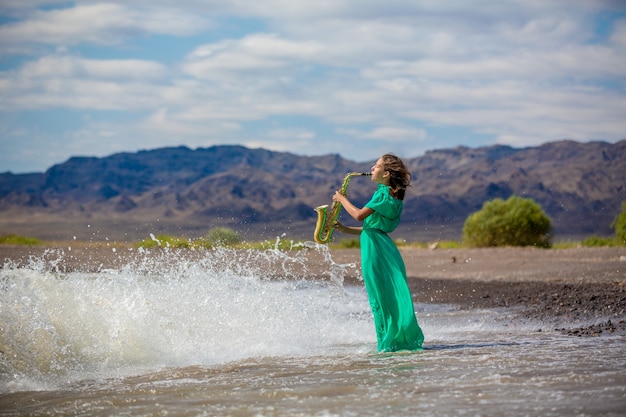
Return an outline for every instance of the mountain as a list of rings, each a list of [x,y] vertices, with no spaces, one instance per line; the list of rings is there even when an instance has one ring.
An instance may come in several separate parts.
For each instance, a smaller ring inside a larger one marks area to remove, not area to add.
[[[74,157],[42,173],[22,174],[0,173],[0,233],[19,233],[51,239],[137,240],[159,232],[197,238],[216,226],[233,227],[249,240],[273,238],[282,234],[294,239],[311,238],[316,221],[315,206],[331,203],[331,197],[348,172],[369,170],[374,161],[359,163],[334,155],[309,157],[238,146],[215,146],[193,150],[185,147],[167,148],[115,154],[104,158]],[[463,223],[469,214],[480,209],[485,201],[495,198],[507,198],[513,194],[532,198],[540,204],[552,219],[557,238],[611,234],[610,225],[626,199],[626,140],[613,144],[602,142],[581,143],[565,140],[527,148],[515,148],[500,145],[473,149],[465,147],[429,151],[422,156],[405,160],[414,177],[413,184],[406,194],[403,221],[395,236],[415,240],[460,238]],[[351,178],[348,194],[359,204],[364,204],[374,189],[368,177]]]

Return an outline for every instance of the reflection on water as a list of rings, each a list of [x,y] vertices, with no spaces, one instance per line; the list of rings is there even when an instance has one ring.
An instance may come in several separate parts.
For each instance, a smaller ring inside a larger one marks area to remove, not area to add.
[[[341,287],[341,276],[329,277],[328,281],[310,281],[297,256],[271,251],[259,254],[222,250],[191,261],[174,254],[143,258],[122,268],[94,273],[60,273],[36,258],[28,267],[5,266],[0,272],[0,416],[23,415],[321,416],[416,415],[451,416],[465,415],[498,416],[619,416],[626,410],[626,351],[623,337],[573,338],[556,333],[535,331],[541,324],[517,322],[511,310],[484,310],[462,311],[446,305],[418,305],[417,315],[427,337],[423,352],[378,354],[366,295],[362,287]],[[263,265],[265,261],[278,259],[284,280],[268,280]],[[328,255],[329,271],[342,271],[353,266],[335,265]]]

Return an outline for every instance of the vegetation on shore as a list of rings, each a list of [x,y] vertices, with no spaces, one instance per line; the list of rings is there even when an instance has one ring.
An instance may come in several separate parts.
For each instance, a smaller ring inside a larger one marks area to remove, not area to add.
[[[621,213],[617,216],[611,225],[611,227],[615,232],[615,239],[619,245],[626,245],[626,201],[622,201],[622,209]]]
[[[264,249],[293,250],[305,247],[305,241],[284,240],[251,242],[242,242],[235,244],[228,244],[214,245],[203,239],[189,239],[167,235],[157,235],[154,240],[150,238],[139,242],[130,243],[122,242],[89,242],[73,241],[71,245],[92,246],[114,246],[152,248],[159,247],[181,249],[210,249],[221,246],[245,249]],[[569,241],[557,242],[552,245],[552,249],[564,249],[580,247],[609,247],[626,246],[613,238],[598,236],[592,236],[579,241]],[[469,248],[462,241],[444,240],[432,242],[398,240],[394,241],[400,247],[424,249],[454,249]],[[5,235],[0,237],[0,245],[41,246],[67,246],[67,242],[53,242],[17,235]],[[351,238],[330,242],[330,247],[336,249],[356,249],[360,247],[358,239]]]
[[[205,236],[197,239],[188,239],[167,235],[152,236],[136,244],[137,247],[146,248],[165,247],[169,248],[198,249],[209,249],[219,247],[230,247],[252,249],[271,249],[290,250],[295,248],[302,247],[301,242],[297,242],[277,239],[275,242],[266,241],[260,242],[244,242],[238,233],[232,229],[223,227],[219,227],[210,230]]]
[[[480,211],[470,215],[466,221],[463,232],[463,241],[411,242],[396,240],[398,246],[436,249],[449,249],[473,247],[516,246],[530,246],[560,249],[576,247],[605,247],[626,246],[626,200],[622,204],[622,211],[610,225],[615,231],[614,237],[590,236],[580,241],[552,243],[549,234],[551,227],[550,220],[539,205],[531,199],[512,197],[507,200],[495,199],[485,203]],[[229,247],[255,249],[268,249],[291,250],[305,247],[304,241],[285,240],[278,238],[273,242],[245,242],[235,230],[224,227],[212,228],[203,238],[191,239],[167,235],[157,235],[133,244],[135,247],[148,248],[160,247],[190,249],[209,249],[217,247]],[[34,246],[52,244],[36,238],[12,234],[0,235],[0,244]],[[334,248],[347,249],[360,247],[359,240],[355,238],[337,240],[329,244]]]
[[[540,205],[532,199],[512,196],[505,201],[499,197],[485,202],[480,210],[470,215],[465,222],[463,229],[463,242],[472,247],[523,246],[533,246],[541,248],[548,248],[552,246],[551,237],[552,226],[551,220],[545,213]]]
[[[32,246],[44,244],[42,240],[36,238],[23,236],[15,234],[8,234],[0,236],[0,244],[17,245],[21,245]]]

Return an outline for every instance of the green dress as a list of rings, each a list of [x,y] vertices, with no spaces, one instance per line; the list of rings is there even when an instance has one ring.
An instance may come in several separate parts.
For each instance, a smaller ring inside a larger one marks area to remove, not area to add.
[[[363,228],[360,238],[363,277],[374,319],[379,352],[389,352],[403,350],[421,350],[424,335],[416,320],[413,303],[407,282],[405,264],[397,247],[388,234],[398,226],[403,207],[403,202],[391,196],[387,185],[379,184],[378,188],[366,206],[375,211],[363,221]]]

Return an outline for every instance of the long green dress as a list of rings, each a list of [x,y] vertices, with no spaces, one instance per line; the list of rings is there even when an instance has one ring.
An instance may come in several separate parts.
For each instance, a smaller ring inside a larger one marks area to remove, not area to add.
[[[388,234],[398,226],[403,207],[403,202],[391,196],[388,185],[380,184],[371,199],[365,206],[375,211],[365,219],[360,239],[363,277],[374,319],[379,352],[389,352],[403,350],[421,350],[424,335],[416,320],[413,303],[407,282],[405,264],[397,247]]]

